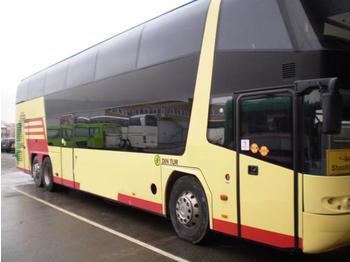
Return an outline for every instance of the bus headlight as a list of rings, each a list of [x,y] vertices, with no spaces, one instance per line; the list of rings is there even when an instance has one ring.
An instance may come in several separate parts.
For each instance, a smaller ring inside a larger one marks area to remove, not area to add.
[[[340,197],[327,197],[322,200],[323,204],[324,207],[329,210],[337,212],[348,212],[350,209],[350,197],[348,196],[342,196]]]

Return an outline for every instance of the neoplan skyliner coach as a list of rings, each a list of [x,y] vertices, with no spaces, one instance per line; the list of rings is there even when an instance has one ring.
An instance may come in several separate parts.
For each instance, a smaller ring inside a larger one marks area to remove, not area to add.
[[[17,96],[16,160],[18,168],[32,175],[36,185],[51,191],[58,184],[91,193],[155,213],[170,219],[179,237],[198,244],[210,230],[287,249],[299,249],[307,253],[324,252],[350,243],[350,32],[349,1],[269,0],[204,0],[190,3],[128,30],[49,67],[23,80],[18,87]],[[115,137],[128,137],[120,131],[129,129],[115,122],[103,123],[103,119],[126,119],[126,123],[138,121],[135,116],[146,116],[154,134],[140,137],[142,146],[119,146]],[[97,133],[101,142],[89,143],[87,137]],[[99,125],[79,124],[79,120],[91,123],[98,118]],[[86,128],[80,132],[72,126]],[[96,130],[103,125],[106,131]],[[154,136],[157,140],[147,141]]]

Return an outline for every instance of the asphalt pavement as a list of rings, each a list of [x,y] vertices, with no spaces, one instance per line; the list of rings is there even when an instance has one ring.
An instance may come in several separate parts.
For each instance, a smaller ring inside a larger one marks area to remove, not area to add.
[[[165,218],[113,202],[94,195],[70,189],[63,188],[51,193],[35,187],[30,176],[16,169],[13,155],[3,153],[1,157],[1,261],[33,261],[37,262],[46,261],[142,261],[265,261],[349,261],[350,255],[350,247],[344,248],[331,252],[317,255],[291,254],[289,252],[248,241],[213,233],[203,245],[194,245],[177,238],[169,221]]]

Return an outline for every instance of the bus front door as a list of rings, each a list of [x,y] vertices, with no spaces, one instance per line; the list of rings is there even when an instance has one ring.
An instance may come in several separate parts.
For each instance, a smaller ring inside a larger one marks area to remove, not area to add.
[[[238,216],[239,232],[241,237],[284,248],[294,247],[295,243],[294,236],[294,220],[293,147],[292,139],[293,127],[292,95],[288,92],[269,91],[271,92],[238,95],[236,102],[236,128],[237,172],[238,176],[237,191],[239,212]]]

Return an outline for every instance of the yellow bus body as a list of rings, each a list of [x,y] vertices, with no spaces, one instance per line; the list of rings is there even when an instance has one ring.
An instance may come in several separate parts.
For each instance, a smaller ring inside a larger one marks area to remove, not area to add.
[[[209,143],[207,139],[207,130],[208,116],[205,112],[209,106],[217,29],[220,6],[220,0],[213,0],[210,4],[206,20],[196,82],[190,123],[185,151],[183,155],[176,155],[94,150],[48,146],[47,151],[42,147],[35,151],[29,152],[29,141],[46,140],[46,124],[44,98],[41,97],[17,104],[17,123],[23,122],[20,156],[16,167],[31,174],[31,161],[36,154],[40,163],[44,157],[50,157],[55,178],[55,182],[153,212],[168,217],[169,191],[176,177],[186,174],[196,177],[200,182],[205,192],[208,203],[210,229],[234,236],[238,235],[236,179],[236,152]],[[295,248],[294,229],[294,211],[298,214],[299,225],[298,230],[298,247],[306,253],[320,253],[350,244],[350,207],[346,205],[350,195],[350,176],[316,176],[298,173],[298,210],[294,210],[293,170],[240,154],[240,187],[241,237],[271,245],[284,248]],[[246,176],[248,165],[259,165],[261,176]],[[150,189],[153,183],[159,193],[153,194]]]

